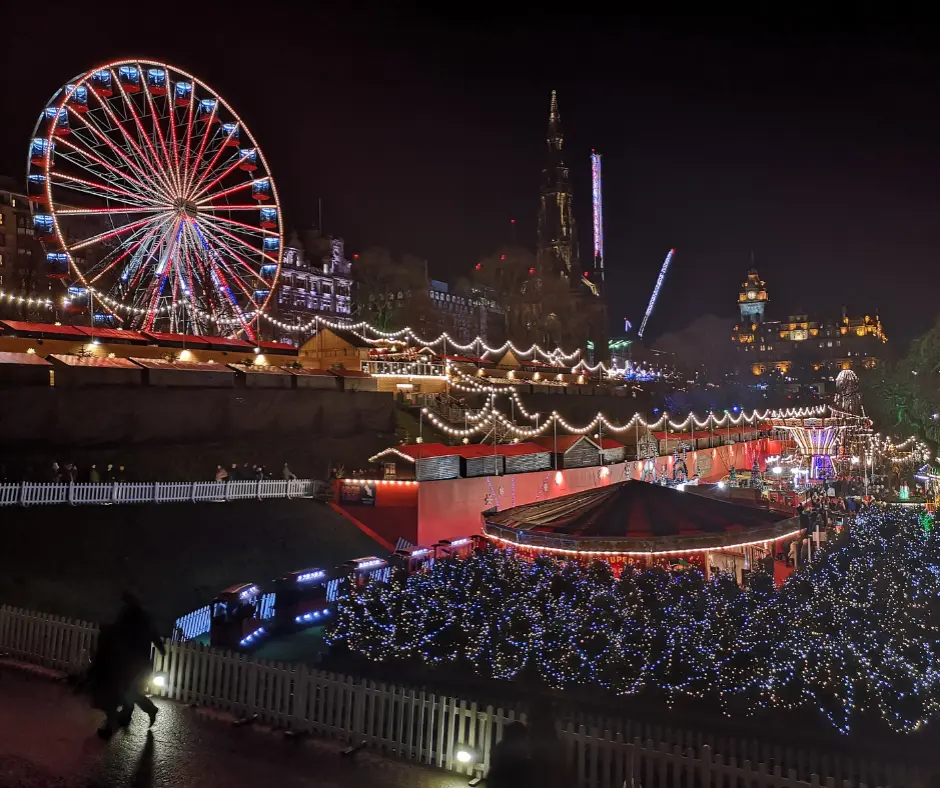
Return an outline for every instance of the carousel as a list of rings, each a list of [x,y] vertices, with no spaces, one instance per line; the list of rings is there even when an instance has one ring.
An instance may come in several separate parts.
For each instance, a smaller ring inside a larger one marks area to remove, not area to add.
[[[794,537],[800,530],[799,519],[778,511],[706,497],[687,490],[632,480],[553,499],[514,507],[498,512],[484,512],[483,534],[492,541],[530,556],[561,554],[583,560],[604,559],[618,572],[626,565],[646,566],[697,567],[707,575],[716,569],[731,572],[740,583],[757,562],[782,553],[782,541]]]

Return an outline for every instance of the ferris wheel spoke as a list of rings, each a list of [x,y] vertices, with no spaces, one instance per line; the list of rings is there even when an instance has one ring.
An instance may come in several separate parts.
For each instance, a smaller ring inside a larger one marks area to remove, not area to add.
[[[173,173],[165,167],[151,138],[144,127],[132,97],[128,95],[118,79],[118,84],[127,109],[133,119],[138,135],[138,139],[143,140],[149,151],[155,170],[161,174],[166,187],[171,191],[173,186]],[[150,96],[149,89],[146,84],[146,80],[141,78],[142,88],[148,100]],[[138,72],[143,75],[145,71],[137,64]],[[159,126],[158,122],[154,119],[154,125]],[[136,150],[140,150],[139,145]]]
[[[78,216],[120,214],[161,213],[166,213],[167,209],[164,207],[143,207],[130,206],[126,208],[103,208],[81,209],[61,209],[57,212],[59,216]]]
[[[273,263],[277,264],[277,259],[264,252],[263,249],[253,246],[244,239],[239,236],[216,224],[213,220],[208,217],[203,216],[203,226],[207,233],[212,233],[219,243],[223,243],[223,241],[213,233],[220,233],[238,244],[246,250],[252,255],[258,255],[268,260]],[[245,267],[253,270],[251,264],[241,258],[237,258]],[[259,274],[254,274],[262,281],[264,281]]]
[[[76,117],[83,125],[83,127],[118,157],[119,162],[131,168],[142,180],[147,181],[147,187],[150,191],[160,193],[164,190],[158,180],[148,173],[142,163],[142,157],[131,148],[127,152],[109,136],[120,130],[123,139],[129,143],[133,141],[118,120],[104,98],[100,97],[91,85],[86,85],[90,95],[94,95],[101,106],[101,112],[78,113],[73,108],[69,108],[72,117]],[[106,127],[102,127],[99,115],[103,115],[103,119],[106,123]]]
[[[67,252],[73,252],[111,238],[116,237],[151,221],[150,217],[111,230],[97,235],[84,241],[69,246]]]
[[[146,203],[140,203],[141,196],[115,187],[50,170],[48,177],[54,181],[62,181],[61,187],[100,197],[102,197],[101,191],[128,198],[125,202],[130,205],[137,207],[161,207],[150,201]],[[108,196],[108,199],[117,199]]]
[[[179,151],[179,143],[177,135],[176,116],[176,110],[174,100],[169,96],[167,97],[168,105],[168,119],[170,143],[170,147],[173,154],[175,167],[175,171],[179,172],[180,168]]]
[[[120,147],[113,142],[104,131],[103,131],[87,117],[88,113],[78,113],[72,110],[72,115],[76,117],[97,137],[102,141],[128,166],[144,180],[150,184],[150,188],[162,196],[167,196],[163,187],[151,176],[146,173],[136,162],[131,160]],[[127,141],[132,142],[126,131],[120,126],[122,132]],[[97,96],[93,88],[89,85],[89,92]],[[110,107],[103,105],[107,111],[111,113]],[[99,96],[98,101],[103,101]]]
[[[162,151],[167,169],[175,174],[176,170],[174,168],[162,129],[160,121],[161,119],[156,107],[152,94],[149,87],[145,85],[146,100],[151,111],[152,122]],[[169,106],[169,112],[173,112],[171,100],[167,97],[167,102]],[[179,183],[177,182],[177,188],[179,188]]]
[[[207,236],[215,244],[215,248],[206,242],[207,249],[214,260],[225,268],[236,281],[240,284],[240,288],[251,301],[252,293],[239,276],[231,269],[223,256],[219,253],[219,249],[223,249],[247,270],[252,272],[262,282],[267,284],[259,275],[254,273],[253,268],[219,237],[203,224],[200,231],[204,240]],[[195,224],[198,231],[200,225]]]
[[[264,208],[269,208],[278,209],[278,205],[265,205],[254,203],[254,204],[210,206],[202,206],[198,209],[200,213],[213,213],[219,211],[225,212],[228,211],[258,211]],[[261,228],[252,227],[252,229],[258,232],[263,232]],[[277,235],[277,232],[272,232],[273,235]]]
[[[279,237],[279,232],[272,230],[258,227],[224,217],[224,216],[215,215],[211,217],[211,221],[216,222],[222,222],[228,225],[237,227],[252,233],[252,234],[270,237]],[[216,210],[226,210],[221,205]]]
[[[228,175],[232,173],[240,164],[240,157],[235,156],[233,162],[227,167],[211,182],[201,188],[198,192],[193,194],[190,199],[194,201],[199,205],[213,201],[229,194],[251,187],[252,181],[250,180],[236,186],[228,188],[209,197],[201,200],[197,199],[219,183]]]
[[[156,150],[144,128],[137,113],[132,97],[129,96],[120,80],[112,71],[112,79],[116,82],[125,106],[134,122],[138,138],[143,141],[151,153],[150,157],[146,154],[127,131],[122,123],[113,114],[113,110],[110,104],[106,104],[106,111],[112,114],[112,117],[129,143],[140,157],[148,163],[155,173],[159,175],[164,187],[171,194],[173,190],[172,179],[163,167]],[[144,74],[140,69],[138,63],[138,73]]]
[[[172,226],[171,238],[157,268],[153,273],[149,289],[153,290],[149,300],[148,313],[145,319],[146,331],[151,329],[156,316],[156,308],[169,274],[172,270],[174,263],[174,257],[178,250],[178,244],[182,229],[183,219],[178,219]],[[164,239],[168,238],[165,233]]]
[[[199,149],[194,158],[192,172],[188,172],[185,181],[184,193],[189,193],[192,187],[192,183],[195,178],[197,173],[209,139],[217,136],[217,131],[209,132],[213,129],[217,115],[218,100],[213,108],[200,142]],[[220,151],[224,148],[224,143],[219,146]]]
[[[188,181],[189,171],[189,159],[191,147],[193,127],[195,98],[195,88],[190,94],[189,104],[187,109],[186,138],[183,159],[183,168],[181,174],[181,184],[185,185]]]
[[[93,153],[82,149],[63,138],[59,142],[71,150],[75,154],[65,154],[60,151],[57,155],[62,156],[65,160],[74,165],[105,179],[108,183],[113,184],[128,181],[136,187],[135,191],[141,198],[154,202],[158,201],[152,196],[152,189],[128,173],[124,172]],[[73,156],[80,156],[105,169],[108,175],[102,173],[88,165],[76,160]]]
[[[93,284],[124,260],[136,252],[145,243],[152,238],[165,227],[169,220],[164,218],[163,222],[156,224],[148,229],[146,227],[140,228],[147,231],[142,233],[141,237],[128,245],[126,250],[108,264],[93,277],[88,280],[89,284]]]
[[[254,341],[255,336],[249,325],[245,320],[243,313],[229,287],[225,279],[223,272],[216,267],[215,273],[220,283],[220,290],[228,299],[231,305],[233,312],[238,319],[246,333]]]
[[[96,283],[122,260],[122,248],[130,249],[132,254],[138,244],[146,242],[149,228],[159,233],[160,225],[151,223],[136,230],[124,240],[123,244],[109,251],[81,274],[80,278],[87,286]],[[113,283],[111,289],[120,289],[130,272],[132,266],[125,266],[118,281]],[[116,262],[113,258],[119,258]]]
[[[197,192],[208,177],[214,176],[214,167],[224,152],[228,142],[236,132],[234,127],[219,146],[210,162],[203,170],[203,174],[196,180],[197,173],[194,169],[193,180],[196,182],[189,187],[188,192],[190,199],[194,199]],[[240,158],[237,147],[233,157],[236,164],[240,161]],[[221,166],[227,166],[228,160]]]
[[[152,196],[160,194],[155,184],[140,171],[136,161],[132,161],[109,139],[96,127],[89,125],[84,129],[76,128],[71,137],[80,141],[84,147],[75,144],[64,138],[60,139],[59,144],[69,149],[69,153],[62,152],[61,148],[57,148],[56,158],[61,157],[72,164],[107,180],[113,180],[94,168],[92,164],[102,167],[115,179],[124,183],[128,189],[139,191],[142,196]],[[149,182],[145,183],[134,176],[130,170],[136,167],[136,171]],[[109,160],[111,153],[116,154],[115,162]]]

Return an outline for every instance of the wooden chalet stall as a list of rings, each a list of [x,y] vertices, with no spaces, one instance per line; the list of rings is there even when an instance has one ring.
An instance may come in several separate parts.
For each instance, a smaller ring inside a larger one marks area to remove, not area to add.
[[[163,387],[234,388],[234,375],[231,369],[221,364],[206,362],[182,361],[146,358],[132,358],[131,360],[142,368],[145,383],[150,386]]]
[[[339,378],[326,370],[314,369],[304,367],[300,368],[288,367],[287,371],[292,377],[293,388],[298,389],[314,389],[339,391]]]
[[[0,387],[7,386],[13,387],[20,386],[50,386],[50,379],[51,363],[34,353],[4,352],[0,350]]]
[[[615,464],[625,461],[626,449],[624,444],[611,438],[603,437],[596,442],[600,445],[603,458],[604,464]]]
[[[523,442],[516,444],[508,444],[498,447],[504,458],[504,470],[507,474],[543,471],[552,469],[552,453],[540,445],[534,442]]]
[[[550,470],[552,454],[537,444],[529,442],[514,444],[500,444],[495,447],[490,444],[472,444],[455,446],[433,443],[404,445],[386,450],[371,458],[372,462],[382,463],[386,468],[386,476],[408,478],[399,471],[399,465],[409,466],[405,472],[413,469],[415,478],[419,481],[432,481]],[[389,464],[394,466],[393,472],[389,474]]]
[[[102,358],[90,356],[66,355],[53,354],[47,358],[52,364],[53,382],[56,387],[138,386],[142,384],[143,369],[128,358]]]
[[[339,382],[339,386],[342,391],[365,391],[374,392],[378,390],[377,387],[376,379],[367,373],[359,370],[345,369],[330,369],[329,372],[337,378]]]
[[[560,470],[565,469],[597,466],[601,465],[601,446],[595,441],[585,435],[560,435],[556,437],[550,436],[541,436],[533,439],[532,442],[555,455],[553,467]]]
[[[227,366],[234,371],[236,386],[247,388],[269,388],[289,389],[293,387],[293,377],[288,370],[280,367],[264,365],[249,365],[232,363]]]
[[[708,575],[717,569],[731,573],[739,583],[761,560],[766,568],[778,553],[783,553],[783,541],[794,537],[800,530],[799,519],[780,512],[694,495],[671,488],[632,480],[483,514],[483,533],[499,546],[512,547],[529,556],[548,555],[567,556],[577,560],[606,560],[618,572],[625,566],[667,565],[676,568],[696,567]]]

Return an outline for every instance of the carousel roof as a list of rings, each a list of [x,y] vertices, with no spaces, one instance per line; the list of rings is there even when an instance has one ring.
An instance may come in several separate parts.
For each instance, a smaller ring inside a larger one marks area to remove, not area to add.
[[[484,532],[489,536],[517,545],[550,551],[640,554],[717,549],[781,539],[799,530],[798,520],[778,512],[708,498],[668,487],[630,480],[544,501],[539,501],[484,515]]]

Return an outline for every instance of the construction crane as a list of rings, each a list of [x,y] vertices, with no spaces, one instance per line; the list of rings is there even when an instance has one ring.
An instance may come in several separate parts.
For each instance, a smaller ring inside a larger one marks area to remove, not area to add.
[[[670,249],[665,259],[660,271],[656,282],[647,308],[638,332],[638,338],[642,338],[645,328],[650,317],[667,272],[668,268],[675,253],[675,249]]]

